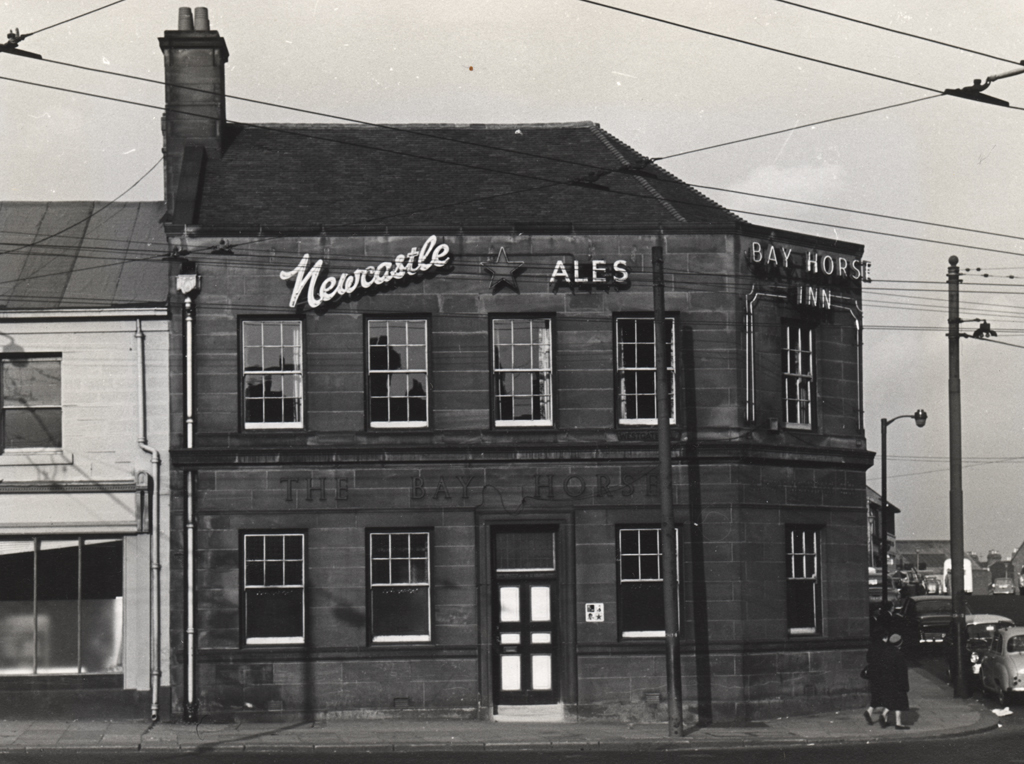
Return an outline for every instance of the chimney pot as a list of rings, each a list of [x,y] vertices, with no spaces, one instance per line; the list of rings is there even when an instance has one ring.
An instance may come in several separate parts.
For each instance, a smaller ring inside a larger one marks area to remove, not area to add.
[[[178,31],[193,31],[193,17],[191,8],[187,7],[180,7],[179,12]]]
[[[195,31],[210,31],[208,9],[205,7],[195,7]]]

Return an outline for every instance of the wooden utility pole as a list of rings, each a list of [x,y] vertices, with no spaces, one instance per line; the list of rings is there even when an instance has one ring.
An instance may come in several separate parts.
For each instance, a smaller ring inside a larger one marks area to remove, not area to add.
[[[663,580],[663,602],[665,627],[667,698],[670,736],[682,735],[681,699],[679,695],[679,650],[676,546],[671,469],[670,417],[671,383],[668,373],[667,349],[670,345],[666,336],[663,246],[652,247],[652,261],[654,304],[654,328],[656,379],[656,400],[658,425],[659,489],[661,513],[661,572]]]

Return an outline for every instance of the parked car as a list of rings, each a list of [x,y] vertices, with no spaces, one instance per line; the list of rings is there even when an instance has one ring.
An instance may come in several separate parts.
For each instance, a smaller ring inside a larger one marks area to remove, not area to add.
[[[942,579],[940,575],[936,574],[928,574],[923,577],[924,594],[930,595],[939,594],[941,593],[942,585]]]
[[[997,630],[994,635],[989,649],[985,652],[981,665],[981,678],[983,690],[995,694],[1000,704],[1006,706],[1012,698],[1024,693],[1024,627],[1011,627]]]
[[[970,667],[970,678],[980,683],[981,660],[990,648],[996,630],[1015,626],[1013,621],[1003,616],[991,614],[967,614],[964,619],[966,631],[963,642],[965,664]],[[954,622],[951,620],[943,641],[943,649],[947,665],[947,675],[951,683],[955,672]]]
[[[1012,562],[1006,561],[998,561],[991,564],[989,568],[991,580],[988,586],[988,594],[1007,594],[1014,595],[1018,594],[1016,576]]]
[[[908,626],[910,646],[921,646],[925,645],[936,646],[942,643],[952,617],[952,598],[948,595],[919,595],[906,598],[901,609],[901,613]]]

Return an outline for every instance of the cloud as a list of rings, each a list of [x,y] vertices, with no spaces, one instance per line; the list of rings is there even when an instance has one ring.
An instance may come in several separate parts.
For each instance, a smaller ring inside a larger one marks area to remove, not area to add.
[[[824,162],[786,167],[777,165],[763,166],[755,168],[735,186],[736,190],[785,198],[819,201],[833,196],[844,187],[845,169],[837,163]]]

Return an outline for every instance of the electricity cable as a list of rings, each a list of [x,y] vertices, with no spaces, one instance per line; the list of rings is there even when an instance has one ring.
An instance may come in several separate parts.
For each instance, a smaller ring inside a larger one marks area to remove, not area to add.
[[[660,23],[724,40],[737,43],[770,52],[780,54],[858,74],[942,95],[944,91],[911,82],[847,66],[770,46],[683,24],[658,17],[603,3],[596,0],[577,0],[581,2]]]
[[[727,189],[690,183],[673,178],[664,178],[663,181],[685,187],[710,190],[809,206],[877,217],[902,222],[908,222],[974,233],[978,233],[1024,241],[1024,237],[957,226],[929,222],[865,211],[818,204],[753,193]],[[426,160],[441,161],[458,166],[489,172],[502,172],[520,177],[527,177],[533,179],[542,180],[538,176],[521,173],[514,173],[494,168],[487,168],[405,152],[330,139],[319,136],[312,136],[292,130],[278,129],[277,132],[300,135],[307,138],[316,138],[346,145],[353,145],[370,150],[379,150]],[[436,136],[430,136],[440,139],[495,150],[508,152],[549,161],[558,161],[564,163],[576,165],[606,173],[614,173],[617,169],[610,169],[572,160],[535,154],[502,147],[496,147],[448,137]],[[257,104],[306,113],[313,115],[348,121],[360,124],[388,129],[393,129],[418,135],[426,135],[421,132],[398,126],[381,125],[322,112],[317,112],[286,106],[274,104],[269,102],[233,96],[227,97]],[[0,78],[24,84],[33,85],[44,88],[49,88],[80,95],[84,95],[152,109],[165,109],[158,106],[135,101],[110,97],[84,91],[73,90],[19,79],[0,77]],[[160,84],[159,81],[120,73],[106,72],[97,69],[59,62],[52,62],[81,69]],[[865,112],[861,112],[831,119],[825,121],[833,121],[857,116],[868,113],[910,104],[936,97],[929,96],[924,98],[883,107]],[[704,203],[687,200],[669,199],[670,202],[682,203],[688,206],[705,206],[709,209],[727,209],[713,202]],[[646,160],[653,162],[715,148],[719,146],[712,146]],[[736,142],[747,141],[791,131],[798,128],[791,128],[786,130],[767,133],[742,139]],[[796,222],[805,222],[815,225],[837,228],[844,227],[823,223],[816,223],[795,218],[788,218],[784,217],[780,219]],[[236,122],[232,120],[227,121],[233,123],[258,128],[272,130],[276,129],[265,124]],[[775,217],[764,213],[736,210],[727,210],[735,213],[759,216]],[[615,193],[649,199],[653,197],[641,194],[632,194],[619,190],[611,190]],[[572,185],[576,185],[575,181],[552,181],[548,178],[543,178],[544,181]],[[857,228],[844,228],[844,230],[853,230],[859,232],[871,232]],[[1006,253],[1006,251],[996,249],[988,250],[980,248],[984,251],[990,251],[998,253]],[[193,88],[183,88],[203,92],[211,92]],[[889,235],[901,237],[897,234],[887,234],[876,232],[880,235]],[[936,243],[934,240],[918,239],[925,242]],[[186,115],[192,115],[188,112],[179,112]],[[952,244],[952,246],[969,246]]]
[[[56,23],[42,28],[29,33],[17,35],[19,41],[26,38],[84,17],[126,1],[124,0],[117,0],[100,7]]]
[[[1020,65],[1020,61],[993,55],[987,53],[948,43],[873,23],[805,5],[789,0],[776,0],[785,4],[869,27],[919,40],[984,57],[1001,62]]]

